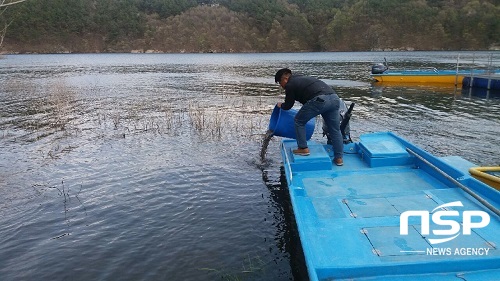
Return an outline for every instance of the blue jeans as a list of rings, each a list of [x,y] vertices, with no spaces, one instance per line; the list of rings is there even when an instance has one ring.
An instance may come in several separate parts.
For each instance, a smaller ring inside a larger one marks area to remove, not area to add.
[[[339,111],[340,103],[339,97],[335,94],[328,95],[321,95],[314,98],[305,103],[296,115],[294,119],[297,144],[299,148],[304,148],[308,147],[306,137],[306,124],[310,119],[314,118],[318,115],[321,114],[325,122],[332,140],[333,144],[332,143],[335,158],[342,158],[343,152],[343,141],[340,129],[340,115]]]

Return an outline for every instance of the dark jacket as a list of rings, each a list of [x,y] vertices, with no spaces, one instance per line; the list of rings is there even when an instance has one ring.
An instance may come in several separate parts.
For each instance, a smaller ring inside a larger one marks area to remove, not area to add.
[[[282,110],[287,110],[291,109],[296,101],[298,101],[303,104],[317,96],[326,94],[330,94],[335,93],[333,89],[324,82],[316,78],[302,75],[298,74],[294,74],[289,77],[287,84],[285,86],[285,102],[281,106]]]

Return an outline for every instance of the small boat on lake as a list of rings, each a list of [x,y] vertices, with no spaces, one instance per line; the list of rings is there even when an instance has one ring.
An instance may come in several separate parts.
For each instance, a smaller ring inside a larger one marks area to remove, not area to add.
[[[390,69],[386,64],[380,63],[372,66],[371,76],[374,81],[379,82],[422,83],[444,83],[457,85],[462,84],[464,77],[472,77],[481,75],[500,74],[500,70],[496,70],[492,71],[483,69],[465,70],[466,69],[445,70],[438,70],[437,68],[419,69]]]
[[[500,190],[500,166],[495,166],[491,167],[473,167],[469,169],[470,174],[475,178],[480,180],[485,183],[498,190]]]
[[[471,176],[468,171],[476,165],[458,156],[436,157],[404,139],[390,132],[381,132],[361,135],[359,141],[344,145],[344,166],[333,166],[331,146],[315,141],[309,141],[310,156],[299,156],[292,153],[296,146],[296,140],[286,139],[281,140],[281,153],[290,196],[310,280],[497,280],[500,275],[500,211],[500,191],[494,189]]]

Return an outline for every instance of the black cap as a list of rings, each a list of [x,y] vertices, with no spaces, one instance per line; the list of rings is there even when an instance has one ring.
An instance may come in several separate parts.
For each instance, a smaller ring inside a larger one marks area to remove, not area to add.
[[[275,83],[279,83],[279,80],[280,82],[282,76],[284,75],[282,74],[287,74],[287,73],[291,74],[292,73],[290,69],[286,68],[284,68],[277,71],[277,73],[275,75]]]

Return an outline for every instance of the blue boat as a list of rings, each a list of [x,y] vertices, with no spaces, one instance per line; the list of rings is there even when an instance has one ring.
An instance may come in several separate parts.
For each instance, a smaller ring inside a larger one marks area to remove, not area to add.
[[[467,170],[477,165],[457,156],[436,157],[389,131],[362,135],[357,142],[345,145],[344,166],[333,166],[331,146],[314,141],[308,143],[311,153],[308,157],[295,155],[290,151],[296,148],[296,141],[292,139],[282,139],[281,152],[291,200],[310,280],[500,280],[500,192],[472,177]]]

